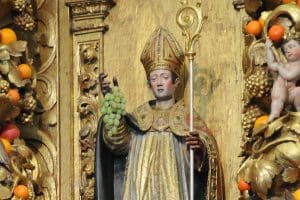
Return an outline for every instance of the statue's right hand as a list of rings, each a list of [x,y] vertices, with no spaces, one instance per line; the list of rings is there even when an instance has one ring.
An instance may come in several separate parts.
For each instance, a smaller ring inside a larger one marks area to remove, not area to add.
[[[102,72],[101,74],[100,72],[99,79],[99,80],[101,92],[103,95],[104,96],[112,90],[110,86],[110,81],[107,81],[106,79],[108,75]],[[114,76],[113,78],[113,82],[114,86],[118,86],[118,82],[116,78]]]
[[[106,79],[108,75],[104,73],[100,73],[99,78],[100,87],[102,95],[104,96],[108,93],[111,92],[110,81],[107,81]]]

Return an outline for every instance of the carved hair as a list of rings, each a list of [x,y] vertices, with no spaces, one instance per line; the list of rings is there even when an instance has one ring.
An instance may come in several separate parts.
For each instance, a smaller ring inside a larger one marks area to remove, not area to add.
[[[296,32],[296,31],[292,29],[292,30],[289,31],[285,33],[285,37],[283,43],[286,43],[291,40],[296,40],[300,45],[300,32]]]

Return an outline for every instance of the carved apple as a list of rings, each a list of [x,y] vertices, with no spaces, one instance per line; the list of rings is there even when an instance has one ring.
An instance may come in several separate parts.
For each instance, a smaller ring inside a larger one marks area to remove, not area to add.
[[[15,138],[19,137],[20,133],[20,132],[19,128],[15,125],[11,123],[9,123],[5,125],[1,131],[0,136],[0,138],[3,138],[9,140],[10,142],[14,140]]]

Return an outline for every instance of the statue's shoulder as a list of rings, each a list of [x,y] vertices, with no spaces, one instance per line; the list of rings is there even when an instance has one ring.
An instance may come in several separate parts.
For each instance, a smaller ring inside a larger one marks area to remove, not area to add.
[[[152,109],[149,102],[147,102],[137,107],[132,113],[133,116],[137,122],[139,126],[139,127],[142,131],[146,131],[146,130],[150,129],[151,126],[153,121],[153,114]]]
[[[170,112],[170,116],[169,120],[171,129],[175,132],[176,135],[180,135],[183,136],[187,135],[189,131],[190,119],[189,105],[184,102],[184,100],[180,100],[173,106]],[[209,134],[210,136],[210,131],[207,127],[205,123],[201,118],[199,114],[194,110],[193,115],[194,120],[193,123],[193,128],[205,134]]]

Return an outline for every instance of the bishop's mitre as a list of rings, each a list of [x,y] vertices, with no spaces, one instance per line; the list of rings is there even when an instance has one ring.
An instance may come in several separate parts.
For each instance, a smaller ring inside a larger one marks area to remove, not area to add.
[[[147,42],[144,48],[140,59],[145,69],[148,78],[151,71],[159,69],[166,69],[171,71],[180,76],[180,71],[182,67],[184,60],[184,54],[179,44],[171,33],[167,30],[159,26],[150,37]]]

